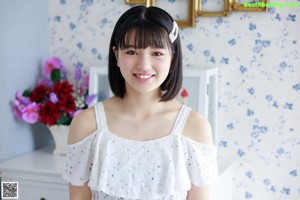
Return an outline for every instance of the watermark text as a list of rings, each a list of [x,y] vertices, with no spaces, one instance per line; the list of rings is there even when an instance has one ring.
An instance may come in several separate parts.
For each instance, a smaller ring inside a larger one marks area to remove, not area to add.
[[[244,2],[243,5],[245,8],[263,8],[268,7],[266,8],[273,7],[278,7],[282,8],[287,7],[296,7],[300,6],[300,3],[294,2],[276,2],[272,3],[258,2]]]

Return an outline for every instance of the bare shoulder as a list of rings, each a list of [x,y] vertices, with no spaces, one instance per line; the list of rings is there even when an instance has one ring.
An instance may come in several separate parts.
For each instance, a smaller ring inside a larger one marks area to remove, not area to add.
[[[213,143],[212,133],[210,124],[207,119],[206,119],[199,113],[192,110],[191,111],[188,117],[182,134],[186,137],[187,137],[198,142],[210,145],[214,144]]]
[[[71,123],[69,133],[68,140],[68,144],[73,144],[80,141],[91,134],[93,132],[97,129],[96,118],[95,114],[94,107],[91,107],[84,110],[74,117]]]

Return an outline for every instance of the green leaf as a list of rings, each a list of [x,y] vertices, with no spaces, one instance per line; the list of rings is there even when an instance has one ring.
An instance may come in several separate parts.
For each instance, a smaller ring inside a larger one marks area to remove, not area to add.
[[[24,91],[22,95],[25,97],[29,97],[31,95],[31,91],[27,89],[27,90]]]
[[[70,124],[72,120],[72,116],[71,118],[68,114],[67,116],[63,116],[59,117],[56,123],[56,124],[61,125],[70,125]]]
[[[61,79],[61,73],[59,69],[55,69],[51,71],[51,79],[55,84],[59,82]]]
[[[84,96],[87,97],[89,94],[89,90],[88,88],[85,92]]]

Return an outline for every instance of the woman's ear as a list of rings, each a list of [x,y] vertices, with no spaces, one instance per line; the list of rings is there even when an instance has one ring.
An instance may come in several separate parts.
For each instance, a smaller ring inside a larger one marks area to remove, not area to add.
[[[118,63],[118,51],[116,47],[114,46],[113,45],[112,49],[115,55],[117,62],[118,67],[119,66]]]

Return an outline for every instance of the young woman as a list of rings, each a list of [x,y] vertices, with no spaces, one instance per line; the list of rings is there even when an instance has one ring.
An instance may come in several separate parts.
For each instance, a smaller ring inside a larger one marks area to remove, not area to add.
[[[102,199],[115,200],[119,199],[130,200],[137,199],[148,200],[152,199],[183,200],[209,200],[210,184],[214,182],[218,175],[216,159],[216,149],[213,145],[210,124],[200,114],[179,103],[176,98],[182,83],[182,59],[180,41],[177,24],[168,13],[157,7],[136,6],[125,12],[116,23],[111,39],[109,50],[109,66],[108,73],[110,85],[114,96],[80,113],[72,122],[69,135],[66,171],[63,176],[69,182],[70,196],[71,200]]]

